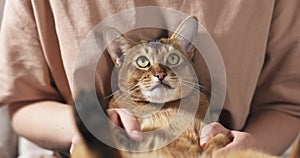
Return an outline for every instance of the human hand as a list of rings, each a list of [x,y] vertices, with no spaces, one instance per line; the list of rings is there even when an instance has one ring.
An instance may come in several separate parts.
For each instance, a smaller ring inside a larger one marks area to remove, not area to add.
[[[137,119],[130,110],[126,109],[108,109],[107,111],[108,117],[109,115],[110,120],[118,126],[125,129],[125,130],[129,137],[135,141],[140,141],[142,140],[141,129],[140,125]],[[79,133],[76,133],[72,138],[72,142],[70,150],[70,153],[73,153],[74,149],[81,143],[82,139]]]
[[[261,149],[260,145],[259,145],[254,137],[250,134],[246,132],[243,132],[232,130],[227,129],[224,127],[219,123],[212,123],[207,125],[202,129],[200,141],[200,145],[203,147],[207,141],[215,136],[219,133],[221,133],[225,135],[231,140],[232,140],[230,143],[214,152],[213,155],[216,155],[225,154],[231,151],[239,149],[239,150],[243,150],[250,149],[257,150]]]
[[[72,137],[71,145],[69,153],[70,152],[71,155],[73,153],[75,148],[80,144],[82,140],[80,135],[81,134],[77,133]]]
[[[131,111],[127,109],[108,109],[107,112],[111,121],[117,125],[125,130],[129,137],[135,141],[141,141],[142,139],[140,123]]]

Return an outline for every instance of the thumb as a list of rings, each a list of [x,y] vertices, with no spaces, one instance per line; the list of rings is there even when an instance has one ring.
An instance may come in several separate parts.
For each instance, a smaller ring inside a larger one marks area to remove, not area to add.
[[[81,138],[79,134],[75,134],[72,138],[72,145],[71,143],[70,151],[69,151],[71,155],[73,153],[75,148],[76,148],[77,145],[81,143]]]
[[[141,129],[139,121],[137,119],[131,111],[127,109],[109,109],[108,113],[113,122],[119,126],[124,128],[126,132],[130,138],[136,141],[141,141],[142,139]]]
[[[201,147],[204,147],[208,140],[209,140],[213,137],[220,133],[224,134],[225,135],[230,135],[230,130],[229,130],[224,127],[219,123],[215,122],[209,124],[204,126],[201,131],[200,144]]]
[[[124,128],[127,133],[133,140],[137,141],[141,141],[142,139],[141,129],[139,121],[137,119],[130,110],[124,109],[119,109],[118,111],[120,118],[121,121]]]

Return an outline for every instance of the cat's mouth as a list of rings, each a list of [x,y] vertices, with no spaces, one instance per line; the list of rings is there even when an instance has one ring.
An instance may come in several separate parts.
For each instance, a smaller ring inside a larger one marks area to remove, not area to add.
[[[150,91],[155,89],[158,88],[162,88],[173,89],[175,88],[171,87],[168,83],[160,82],[155,83],[154,85],[150,90]]]

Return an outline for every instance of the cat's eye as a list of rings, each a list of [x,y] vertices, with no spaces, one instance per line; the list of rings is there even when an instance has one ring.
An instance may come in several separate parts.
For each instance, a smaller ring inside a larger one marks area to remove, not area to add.
[[[149,65],[150,67],[150,62],[148,58],[144,56],[141,56],[137,58],[136,63],[139,67],[144,68],[148,67]]]
[[[175,65],[178,64],[180,59],[178,55],[174,54],[170,54],[172,55],[169,55],[167,59],[167,63],[171,65]]]

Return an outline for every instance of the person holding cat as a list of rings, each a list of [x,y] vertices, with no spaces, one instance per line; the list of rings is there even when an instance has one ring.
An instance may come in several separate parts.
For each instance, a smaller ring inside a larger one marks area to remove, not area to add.
[[[237,1],[217,1],[205,0],[184,3],[177,1],[154,1],[146,2],[134,1],[118,2],[102,0],[98,1],[41,1],[37,0],[27,1],[11,0],[6,2],[1,32],[0,55],[0,105],[5,104],[9,105],[14,131],[45,148],[67,153],[73,141],[75,145],[77,132],[72,114],[72,106],[73,101],[70,88],[72,81],[72,70],[76,54],[81,43],[91,29],[108,16],[123,10],[141,6],[161,6],[178,10],[192,16],[196,16],[200,23],[205,27],[215,40],[223,56],[227,77],[227,93],[223,112],[220,117],[220,123],[211,123],[211,130],[204,134],[200,140],[202,145],[218,133],[222,133],[232,138],[232,142],[217,151],[220,153],[232,150],[251,148],[264,151],[272,154],[279,155],[293,142],[299,133],[300,127],[300,96],[300,71],[297,67],[300,63],[300,56],[299,35],[300,19],[299,12],[300,2],[296,0],[285,1],[281,0],[263,1],[257,0],[249,1],[245,0]],[[111,118],[121,118],[116,120],[116,124],[122,124],[129,134],[134,131],[131,137],[137,141],[142,138],[137,134],[140,129],[136,119],[120,111],[112,109],[108,112]],[[114,64],[107,59],[106,63],[107,67],[101,67],[101,73],[97,87],[103,99],[110,94],[110,83],[107,79]],[[137,40],[152,40],[161,36],[162,32],[158,31],[149,33],[141,32],[132,33],[131,37]]]

